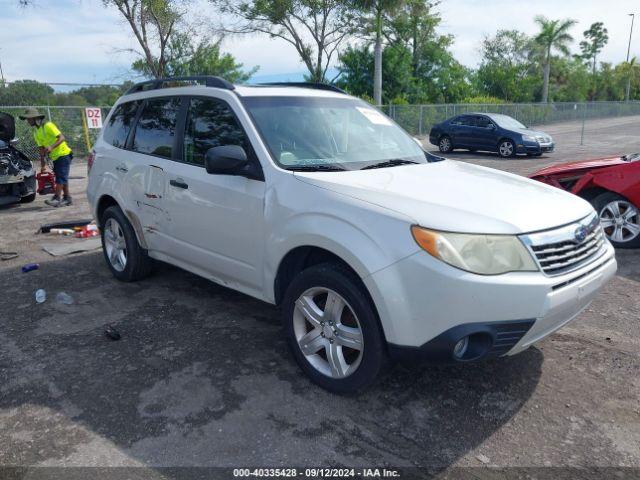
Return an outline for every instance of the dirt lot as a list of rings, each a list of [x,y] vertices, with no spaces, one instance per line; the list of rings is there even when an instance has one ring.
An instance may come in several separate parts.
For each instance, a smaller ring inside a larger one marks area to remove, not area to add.
[[[40,197],[35,203],[0,209],[0,250],[18,250],[20,258],[0,263],[0,466],[356,466],[431,467],[434,471],[457,466],[539,467],[552,466],[609,467],[640,467],[640,348],[639,334],[640,251],[618,251],[619,273],[584,314],[565,328],[518,356],[470,365],[446,367],[394,367],[371,389],[357,397],[336,397],[315,387],[302,376],[285,346],[275,308],[166,265],[142,282],[127,285],[113,280],[99,251],[54,258],[39,249],[52,238],[34,233],[42,222],[87,216],[85,165],[76,161],[70,182],[76,205],[63,209],[50,209]],[[490,155],[454,153],[453,158],[525,174],[550,163],[640,150],[640,118],[613,119],[587,131],[587,144],[579,148],[579,124],[561,124],[545,129],[557,139],[558,152],[541,158],[502,160]],[[112,343],[101,334],[106,323],[116,325],[123,339]],[[53,298],[61,290],[74,296],[74,305],[58,305]],[[42,306],[34,303],[34,290],[44,287],[50,297]],[[40,261],[41,269],[24,275],[20,271],[21,264]],[[473,478],[485,477],[481,471],[473,469]],[[75,241],[54,236],[53,241]],[[161,476],[178,477],[168,470]]]

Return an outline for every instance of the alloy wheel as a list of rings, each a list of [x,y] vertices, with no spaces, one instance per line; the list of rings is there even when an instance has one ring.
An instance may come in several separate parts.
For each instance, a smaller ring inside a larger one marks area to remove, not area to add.
[[[354,311],[344,298],[334,291],[323,287],[314,287],[306,291],[296,300],[293,315],[293,326],[296,339],[299,347],[309,364],[322,374],[335,379],[345,378],[356,371],[362,360],[364,345],[362,328]]]
[[[111,265],[116,271],[121,272],[126,268],[127,260],[127,253],[126,244],[122,228],[115,218],[108,218],[105,224],[104,231],[104,243],[107,256]]]
[[[605,233],[609,239],[618,243],[624,243],[632,241],[640,235],[640,213],[636,207],[628,201],[622,200],[614,200],[603,207],[600,213],[600,222]]]
[[[512,155],[514,150],[513,143],[509,141],[505,141],[501,143],[499,147],[499,151],[500,155],[504,157],[508,157]]]
[[[449,138],[448,137],[445,137],[441,138],[439,143],[439,147],[442,152],[448,152],[451,148],[451,142]]]

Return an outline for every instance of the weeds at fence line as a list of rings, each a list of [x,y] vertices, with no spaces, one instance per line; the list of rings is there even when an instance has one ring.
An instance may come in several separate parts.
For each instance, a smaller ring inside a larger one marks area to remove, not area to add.
[[[387,105],[379,108],[411,134],[421,136],[428,135],[433,125],[453,116],[472,112],[505,114],[515,118],[527,126],[532,126],[571,121],[579,121],[586,122],[593,119],[636,115],[640,115],[640,101],[625,102],[554,103],[546,104],[535,103],[513,104],[465,104]],[[35,106],[60,128],[76,156],[83,157],[88,154],[83,132],[82,119],[85,107],[63,106]],[[18,116],[25,110],[26,106],[0,106],[0,111],[13,115],[16,119],[16,135],[19,141],[17,146],[36,161],[38,157],[33,138],[33,134],[26,122],[19,120]],[[94,143],[100,133],[100,129],[90,129],[90,144]],[[101,107],[103,122],[109,113],[110,107]]]

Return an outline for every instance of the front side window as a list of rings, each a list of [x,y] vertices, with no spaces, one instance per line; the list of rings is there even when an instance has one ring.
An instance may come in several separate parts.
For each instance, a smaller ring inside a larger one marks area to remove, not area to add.
[[[354,170],[391,162],[427,163],[427,155],[408,134],[387,117],[365,102],[353,98],[256,96],[243,98],[244,103],[276,163],[285,168],[315,167]]]
[[[172,158],[172,149],[176,131],[176,124],[181,102],[181,98],[177,97],[166,97],[162,98],[148,99],[144,106],[136,127],[134,137],[132,148],[136,152],[158,156],[170,159]]]
[[[482,128],[489,128],[492,124],[491,120],[488,118],[483,116],[479,116],[477,117],[476,118],[476,126]]]
[[[103,140],[108,143],[118,148],[125,148],[126,141],[136,116],[137,110],[139,105],[138,101],[124,103],[119,105],[109,119],[103,130]]]
[[[183,160],[188,163],[199,165],[204,165],[205,154],[209,149],[217,146],[236,145],[243,147],[249,156],[251,149],[249,142],[242,128],[228,105],[219,100],[211,98],[192,98],[190,102],[184,135]]]

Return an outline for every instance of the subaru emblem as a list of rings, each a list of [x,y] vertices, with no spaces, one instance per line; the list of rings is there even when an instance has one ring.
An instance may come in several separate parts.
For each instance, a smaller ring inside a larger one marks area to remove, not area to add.
[[[580,243],[584,241],[586,238],[588,234],[588,230],[586,226],[580,225],[576,230],[574,234],[575,238],[576,241]]]

